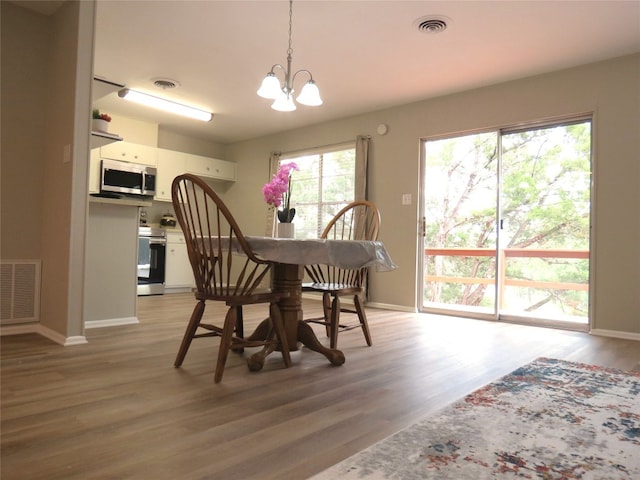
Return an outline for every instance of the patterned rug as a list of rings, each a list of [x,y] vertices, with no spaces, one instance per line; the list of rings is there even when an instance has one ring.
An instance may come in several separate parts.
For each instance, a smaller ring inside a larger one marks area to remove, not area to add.
[[[539,359],[474,392],[431,417],[409,427],[313,477],[314,480],[359,479],[395,479],[402,480],[425,479],[451,480],[480,479],[586,479],[593,480],[640,479],[640,372],[630,372],[546,358]]]

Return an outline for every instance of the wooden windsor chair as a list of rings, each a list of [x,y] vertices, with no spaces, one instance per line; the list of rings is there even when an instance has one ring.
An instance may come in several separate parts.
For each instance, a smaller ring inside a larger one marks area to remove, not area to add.
[[[303,292],[322,292],[322,301],[324,316],[306,319],[305,322],[325,325],[327,334],[330,338],[330,348],[337,349],[338,332],[361,328],[368,346],[373,345],[364,307],[364,297],[366,293],[366,287],[368,268],[348,269],[327,265],[308,265],[305,269],[312,282],[303,284]],[[377,240],[380,222],[380,214],[376,205],[372,202],[363,200],[350,203],[337,213],[325,228],[320,238],[338,240]],[[340,323],[342,313],[357,314],[359,323],[355,324]],[[341,305],[340,297],[353,296],[354,308],[349,308]]]
[[[208,184],[198,177],[190,174],[176,176],[172,184],[172,200],[177,220],[184,234],[190,263],[194,274],[196,304],[192,313],[175,361],[175,367],[181,366],[193,339],[212,336],[221,337],[214,377],[216,383],[221,381],[229,350],[242,352],[245,347],[266,347],[264,355],[279,346],[286,366],[291,364],[283,320],[277,303],[288,294],[275,293],[260,286],[270,272],[272,264],[257,257],[253,252],[228,208]],[[247,304],[269,303],[269,321],[263,323],[266,327],[245,338],[243,332],[242,307]],[[224,302],[228,308],[224,321],[220,324],[203,321],[206,300]],[[263,364],[248,358],[248,365],[251,370],[259,370]]]

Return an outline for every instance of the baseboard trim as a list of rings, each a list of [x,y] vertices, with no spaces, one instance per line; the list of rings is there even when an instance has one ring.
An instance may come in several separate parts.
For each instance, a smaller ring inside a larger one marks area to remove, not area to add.
[[[100,320],[86,321],[85,324],[85,329],[98,328],[126,325],[136,324],[140,323],[137,317],[123,317],[121,318],[117,318]]]
[[[398,311],[405,312],[413,313],[417,313],[416,309],[412,307],[390,304],[375,302],[367,302],[365,306],[367,307]]]
[[[601,329],[592,329],[589,333],[593,335],[600,336],[631,340],[640,341],[640,333],[628,332],[611,330]]]
[[[76,336],[66,337],[58,332],[53,330],[38,323],[32,323],[30,324],[3,326],[0,330],[0,336],[11,335],[29,334],[34,333],[42,336],[62,346],[70,346],[84,344],[88,343],[88,342],[85,336]]]
[[[412,307],[398,305],[367,301],[365,304],[365,307],[377,308],[381,309],[390,310],[413,313],[417,313],[416,309]],[[322,299],[322,294],[306,292],[302,294],[302,298],[305,299],[321,301]],[[353,298],[341,297],[341,303],[347,305],[353,305]]]

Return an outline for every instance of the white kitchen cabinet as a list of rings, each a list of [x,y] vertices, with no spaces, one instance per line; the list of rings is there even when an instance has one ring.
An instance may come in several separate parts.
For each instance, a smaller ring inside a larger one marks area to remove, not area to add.
[[[186,153],[164,149],[158,149],[156,184],[156,192],[154,200],[171,202],[171,186],[174,178],[178,175],[186,172]]]
[[[186,292],[190,291],[195,285],[192,269],[188,257],[188,253],[183,233],[173,232],[167,232],[166,264],[165,283],[166,293]]]
[[[89,194],[95,194],[100,192],[100,177],[101,173],[100,152],[100,148],[95,148],[90,151],[89,176]]]
[[[236,166],[234,162],[227,161],[191,154],[186,154],[186,167],[188,172],[202,177],[230,181],[236,181]]]
[[[130,142],[122,141],[109,144],[100,148],[100,157],[105,158],[141,164],[153,166],[157,166],[158,148],[150,146],[132,143]]]

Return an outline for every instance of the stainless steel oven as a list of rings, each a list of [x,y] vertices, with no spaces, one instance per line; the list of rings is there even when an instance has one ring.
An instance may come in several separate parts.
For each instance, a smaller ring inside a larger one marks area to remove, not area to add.
[[[137,292],[138,295],[162,295],[165,291],[166,238],[166,234],[163,229],[140,226],[138,239],[139,243],[138,250],[138,264],[137,269],[138,273]]]

